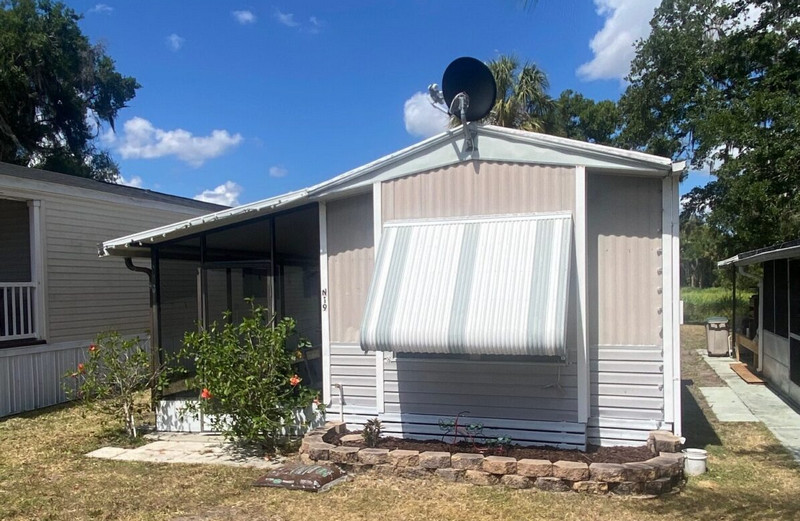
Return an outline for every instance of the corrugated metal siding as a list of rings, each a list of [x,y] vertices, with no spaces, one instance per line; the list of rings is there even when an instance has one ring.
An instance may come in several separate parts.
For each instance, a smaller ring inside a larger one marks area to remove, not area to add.
[[[661,337],[661,296],[658,290],[662,286],[660,270],[661,266],[661,181],[656,179],[590,174],[587,182],[589,347],[590,353],[590,427],[588,431],[590,442],[608,445],[644,443],[649,430],[659,427],[664,417],[663,374],[664,365]]]
[[[358,343],[359,330],[374,266],[374,251],[372,194],[366,194],[334,201],[327,203],[328,276],[330,331],[330,343]]]
[[[443,417],[453,416],[466,409],[474,416],[498,419],[496,428],[510,427],[514,420],[553,422],[577,422],[576,337],[574,327],[567,330],[568,358],[571,364],[559,367],[522,361],[512,363],[462,360],[402,359],[385,362],[385,414],[416,414]],[[478,161],[456,165],[382,183],[382,220],[459,217],[541,212],[575,212],[575,168],[570,166],[552,166],[483,162]],[[570,280],[569,323],[574,325],[576,304],[574,280]],[[552,386],[559,381],[561,388]],[[575,272],[573,257],[571,271]]]
[[[14,201],[0,198],[0,282],[31,282],[31,274],[29,226],[29,210],[25,201]]]
[[[454,219],[430,221],[402,221],[385,224],[374,277],[362,327],[361,345],[366,350],[427,353],[566,356],[566,316],[572,240],[572,221],[569,214],[548,214],[534,216],[481,219]]]
[[[589,331],[589,345],[661,345],[661,296],[658,289],[662,286],[660,271],[662,259],[660,255],[662,210],[661,181],[656,179],[589,174],[587,185],[587,202]]]
[[[397,219],[436,218],[514,213],[572,211],[575,205],[574,167],[487,162],[473,161],[389,181],[382,183],[382,213],[384,222]]]

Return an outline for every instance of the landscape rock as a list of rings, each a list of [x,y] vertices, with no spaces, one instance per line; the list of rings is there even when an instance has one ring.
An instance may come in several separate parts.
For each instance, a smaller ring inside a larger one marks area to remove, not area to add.
[[[611,491],[616,494],[621,495],[638,495],[644,493],[644,483],[639,482],[627,481],[616,483],[611,484]]]
[[[650,432],[647,443],[648,447],[655,456],[662,452],[673,453],[680,453],[682,444],[679,437],[668,431],[655,430]]]
[[[553,464],[553,477],[560,478],[570,481],[579,481],[588,480],[590,476],[589,468],[586,463],[569,461],[559,461]]]
[[[652,465],[656,468],[657,478],[678,476],[682,475],[683,465],[683,458],[658,456],[644,462]]]
[[[389,449],[371,448],[363,448],[358,453],[358,461],[364,464],[374,465],[388,463],[389,461]]]
[[[456,453],[451,456],[451,467],[456,469],[469,470],[481,470],[484,456],[480,454],[460,453]]]
[[[335,448],[335,446],[324,442],[317,442],[309,445],[307,453],[310,458],[315,461],[322,460],[329,460],[329,453],[330,449]]]
[[[340,446],[329,449],[329,461],[336,463],[347,464],[357,463],[358,459],[359,447],[351,447]]]
[[[359,434],[346,434],[340,438],[340,443],[344,444],[347,443],[358,443],[363,441],[363,437]]]
[[[388,464],[377,464],[372,467],[372,471],[380,475],[387,476],[394,474],[395,467],[393,465],[386,463]]]
[[[419,465],[419,451],[398,449],[396,450],[392,450],[389,454],[389,462],[395,466],[400,467],[414,467]]]
[[[404,478],[411,479],[424,478],[429,476],[430,472],[426,469],[422,467],[416,466],[418,467],[397,467],[395,470],[395,474],[399,476]]]
[[[426,451],[419,454],[419,466],[429,469],[448,468],[451,466],[451,457],[449,452]]]
[[[498,477],[490,473],[479,470],[466,470],[464,478],[467,483],[482,486],[487,486],[496,485],[499,481]]]
[[[670,477],[664,477],[645,483],[644,487],[645,487],[644,491],[646,494],[659,495],[667,493],[671,491],[672,487],[672,482]]]
[[[552,476],[552,464],[549,460],[533,459],[522,459],[517,462],[517,473],[520,475],[530,477],[548,477]]]
[[[626,472],[625,468],[622,464],[604,463],[593,463],[589,466],[590,478],[595,481],[618,482],[626,481]]]
[[[657,472],[656,467],[644,462],[634,462],[632,463],[624,463],[623,466],[626,472],[627,480],[641,482],[651,481],[657,478]]]
[[[450,468],[439,468],[434,471],[434,473],[445,481],[452,482],[464,482],[465,470]]]
[[[530,479],[524,476],[513,474],[503,475],[500,479],[500,483],[505,486],[510,488],[517,489],[526,489],[531,488],[533,484]]]
[[[604,494],[608,492],[609,486],[607,482],[597,481],[577,481],[573,483],[572,489],[577,492],[580,492],[594,494]]]
[[[499,456],[489,456],[484,458],[482,465],[482,470],[489,473],[502,475],[509,474],[515,474],[517,466],[517,461],[515,458]]]
[[[551,492],[566,492],[571,490],[569,483],[555,477],[538,477],[535,482],[536,487],[541,490]]]

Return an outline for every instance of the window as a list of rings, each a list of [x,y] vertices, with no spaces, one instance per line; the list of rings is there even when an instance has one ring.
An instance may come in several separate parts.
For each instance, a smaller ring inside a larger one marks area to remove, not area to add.
[[[790,379],[795,385],[800,385],[800,340],[794,338],[790,338],[789,375]]]
[[[774,261],[764,262],[763,269],[763,286],[762,290],[763,310],[763,329],[774,333],[775,327],[774,304],[775,293],[774,282]]]
[[[788,338],[789,314],[788,261],[785,259],[775,260],[774,271],[775,269],[775,285],[774,289],[775,301],[774,307],[775,313],[775,317],[774,332],[781,337]]]

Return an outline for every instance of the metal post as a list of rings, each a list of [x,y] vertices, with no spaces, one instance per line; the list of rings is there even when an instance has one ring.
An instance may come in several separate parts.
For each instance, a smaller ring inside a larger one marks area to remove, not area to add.
[[[738,361],[739,358],[736,343],[736,272],[736,268],[735,264],[731,264],[732,284],[732,295],[733,299],[732,304],[731,338],[731,355],[736,355]]]

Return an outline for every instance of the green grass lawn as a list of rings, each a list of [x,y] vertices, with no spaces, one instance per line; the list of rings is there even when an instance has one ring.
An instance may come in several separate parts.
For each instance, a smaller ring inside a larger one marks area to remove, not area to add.
[[[0,520],[161,520],[206,521],[220,519],[272,520],[478,520],[547,519],[637,521],[642,520],[798,519],[800,508],[800,469],[761,424],[717,423],[696,387],[722,384],[694,351],[705,346],[702,326],[683,327],[683,348],[685,431],[689,446],[709,449],[709,473],[691,479],[682,492],[653,500],[509,490],[497,487],[483,488],[434,480],[416,481],[365,474],[322,495],[250,487],[260,470],[198,465],[154,464],[97,460],[84,457],[84,453],[113,442],[115,433],[104,428],[99,419],[77,406],[63,406],[0,421]]]
[[[704,324],[707,318],[715,316],[722,316],[731,320],[733,308],[732,290],[728,288],[715,287],[707,288],[698,288],[682,287],[681,292],[681,298],[684,303],[684,322],[688,324]],[[749,308],[749,300],[754,292],[740,289],[737,293],[737,315],[741,318]]]

